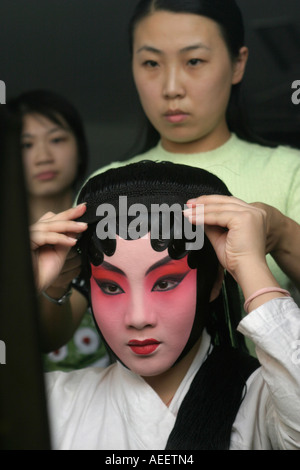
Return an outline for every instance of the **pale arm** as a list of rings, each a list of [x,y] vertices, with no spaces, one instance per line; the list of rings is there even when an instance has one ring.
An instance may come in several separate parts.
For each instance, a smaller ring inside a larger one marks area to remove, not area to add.
[[[266,253],[270,253],[271,255],[279,266],[294,283],[298,290],[300,291],[300,225],[295,221],[285,216],[279,211],[273,207],[262,203],[253,203],[252,205],[264,211],[266,216],[267,235],[266,242]]]

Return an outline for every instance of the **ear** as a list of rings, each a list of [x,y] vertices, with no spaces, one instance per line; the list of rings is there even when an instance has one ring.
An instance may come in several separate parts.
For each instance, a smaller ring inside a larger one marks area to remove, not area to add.
[[[222,287],[222,285],[224,278],[224,268],[219,264],[217,277],[211,291],[210,298],[210,302],[214,301],[219,295]]]
[[[249,52],[248,48],[244,46],[240,49],[238,58],[236,59],[234,63],[233,70],[232,85],[240,83],[242,81],[245,71],[246,65],[248,60]]]

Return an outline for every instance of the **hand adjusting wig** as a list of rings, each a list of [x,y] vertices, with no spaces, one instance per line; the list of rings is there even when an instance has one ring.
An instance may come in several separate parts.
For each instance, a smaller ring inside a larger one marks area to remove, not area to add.
[[[152,238],[153,220],[150,216],[154,205],[166,204],[170,207],[174,204],[179,204],[181,224],[185,225],[182,210],[188,199],[200,196],[217,194],[230,196],[230,192],[222,181],[214,175],[204,170],[167,162],[155,163],[148,160],[106,171],[91,178],[81,190],[77,202],[87,204],[86,213],[79,219],[88,223],[88,228],[79,241],[83,262],[83,275],[88,283],[90,276],[90,264],[98,265],[102,263],[104,255],[112,256],[117,247],[116,234],[132,223],[132,217],[120,211],[120,198],[126,196],[128,208],[137,203],[146,208],[147,217],[141,219],[146,228],[140,227],[140,237],[150,232],[152,248],[158,251],[167,249],[171,258],[178,259],[186,255],[190,267],[197,269],[197,302],[194,322],[188,342],[176,363],[180,361],[199,339],[204,326],[211,335],[213,347],[196,375],[186,396],[179,410],[175,425],[169,437],[166,449],[172,450],[211,449],[225,449],[229,447],[231,427],[242,399],[246,379],[257,366],[257,362],[244,352],[245,346],[243,336],[236,332],[236,327],[241,318],[240,300],[237,285],[231,276],[227,274],[219,297],[213,302],[209,302],[211,290],[217,277],[219,265],[216,255],[208,239],[204,237],[203,248],[195,250],[190,249],[183,229],[181,238],[176,237],[175,223],[179,219],[173,216],[168,236]],[[113,207],[115,223],[110,225],[107,219],[109,237],[98,237],[97,225],[105,220],[106,212],[98,209]],[[162,219],[155,219],[161,228]],[[126,239],[130,239],[130,230],[128,230]]]

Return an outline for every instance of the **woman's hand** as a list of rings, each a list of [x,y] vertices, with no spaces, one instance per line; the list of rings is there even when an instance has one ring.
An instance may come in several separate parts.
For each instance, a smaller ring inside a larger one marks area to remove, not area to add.
[[[200,210],[200,217],[196,216],[196,206],[200,204],[204,205],[204,230],[215,250],[221,265],[231,274],[240,285],[246,299],[259,289],[279,285],[268,268],[265,256],[265,252],[267,233],[267,215],[264,209],[246,203],[234,197],[213,195],[214,196],[202,196],[187,203],[188,209],[184,211],[184,215],[188,217],[191,223],[203,223],[203,217]],[[272,294],[273,298],[278,294]]]
[[[76,244],[78,236],[87,229],[87,224],[77,222],[74,220],[83,215],[86,209],[85,203],[58,214],[48,212],[34,224],[30,228],[30,235],[32,255],[37,290],[40,292],[44,290],[54,282],[61,272],[71,248]]]
[[[235,277],[245,263],[249,263],[253,260],[262,263],[265,259],[266,231],[266,215],[264,210],[250,205],[234,197],[215,195],[217,196],[203,196],[186,204],[193,210],[191,212],[185,211],[185,215],[189,214],[189,220],[195,224],[201,222],[195,214],[195,209],[197,204],[204,204],[204,218],[205,232],[215,250],[219,260],[223,267],[227,270]]]

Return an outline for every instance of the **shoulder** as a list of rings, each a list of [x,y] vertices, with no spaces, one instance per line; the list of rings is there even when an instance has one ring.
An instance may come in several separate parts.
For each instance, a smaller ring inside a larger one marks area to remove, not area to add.
[[[273,161],[283,162],[286,167],[287,161],[294,163],[294,165],[300,167],[300,150],[286,145],[279,145],[274,147],[257,143],[245,141],[236,137],[234,141],[235,147],[237,149],[244,152],[249,155],[272,160]]]
[[[114,161],[107,165],[99,168],[98,169],[93,171],[88,177],[85,182],[86,182],[93,177],[112,169],[118,168],[133,163],[143,160],[151,160],[157,157],[157,155],[160,151],[160,147],[159,145],[155,147],[144,153],[137,155],[134,156],[126,160],[122,161]]]
[[[85,369],[77,370],[70,372],[64,372],[60,371],[50,372],[45,374],[45,380],[47,392],[49,396],[53,395],[62,399],[67,398],[71,399],[83,392],[88,394],[92,393],[95,389],[105,385],[106,382],[109,381],[111,376],[114,375],[115,367],[115,363],[107,368],[91,367]]]

